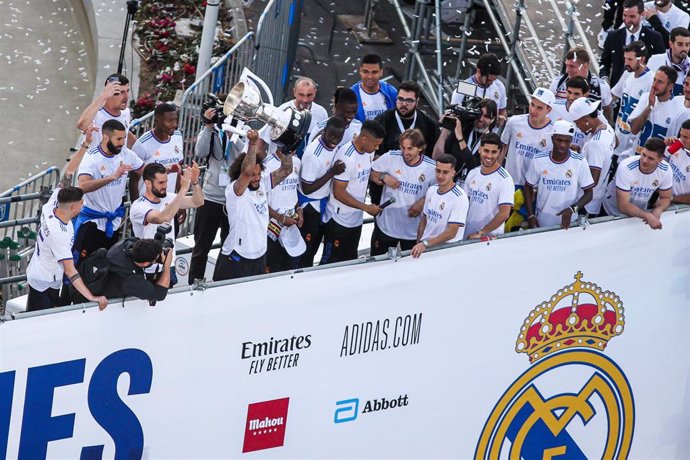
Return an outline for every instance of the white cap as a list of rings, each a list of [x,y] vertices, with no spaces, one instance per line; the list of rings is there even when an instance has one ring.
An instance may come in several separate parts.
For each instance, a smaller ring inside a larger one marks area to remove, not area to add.
[[[587,116],[598,110],[600,105],[600,101],[592,102],[587,97],[581,97],[573,101],[568,110],[568,112],[574,121],[578,120],[583,117]]]
[[[279,239],[280,242],[290,256],[295,257],[301,256],[306,250],[306,245],[296,224],[288,227],[283,227],[280,232]]]
[[[533,93],[532,97],[537,99],[552,108],[555,98],[555,97],[552,91],[548,89],[544,88],[537,88]]]
[[[553,131],[552,135],[559,135],[574,136],[575,132],[575,126],[571,122],[564,120],[559,120],[554,123],[553,127]]]

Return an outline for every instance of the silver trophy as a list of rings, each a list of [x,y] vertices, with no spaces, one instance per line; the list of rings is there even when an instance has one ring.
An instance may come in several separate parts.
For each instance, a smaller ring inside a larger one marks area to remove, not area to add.
[[[306,110],[299,111],[292,107],[281,110],[270,104],[262,101],[260,93],[252,86],[240,80],[231,90],[224,103],[223,111],[226,116],[234,116],[245,122],[256,120],[263,122],[271,127],[270,137],[273,142],[283,146],[283,150],[292,151],[297,147],[307,133],[311,120],[311,113]]]

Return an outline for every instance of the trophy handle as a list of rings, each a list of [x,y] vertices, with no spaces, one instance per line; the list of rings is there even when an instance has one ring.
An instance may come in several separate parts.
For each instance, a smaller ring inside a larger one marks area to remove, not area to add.
[[[262,79],[245,67],[242,72],[240,76],[239,80],[251,85],[260,93],[259,88],[256,86],[259,85],[263,89],[268,98],[268,103],[271,105],[275,105],[272,93],[268,86]]]

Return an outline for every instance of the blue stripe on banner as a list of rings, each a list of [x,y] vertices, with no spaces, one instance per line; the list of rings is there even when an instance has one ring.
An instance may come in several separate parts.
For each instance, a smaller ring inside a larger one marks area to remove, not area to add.
[[[285,88],[287,83],[288,77],[288,73],[289,68],[287,63],[285,63],[284,66],[282,75],[281,80],[281,87],[284,88]]]
[[[295,18],[295,15],[297,3],[296,0],[293,0],[291,3],[288,22],[289,26],[292,26]]]

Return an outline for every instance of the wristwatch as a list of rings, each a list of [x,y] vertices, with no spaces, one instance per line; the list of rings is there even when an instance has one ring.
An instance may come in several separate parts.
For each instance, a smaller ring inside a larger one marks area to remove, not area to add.
[[[429,243],[428,240],[422,240],[422,244],[423,244],[425,248],[428,248],[429,247]]]

